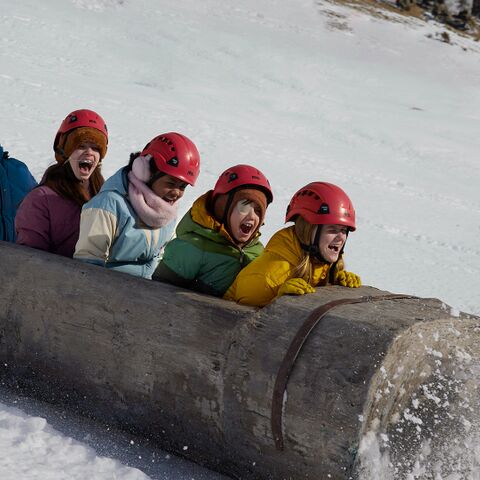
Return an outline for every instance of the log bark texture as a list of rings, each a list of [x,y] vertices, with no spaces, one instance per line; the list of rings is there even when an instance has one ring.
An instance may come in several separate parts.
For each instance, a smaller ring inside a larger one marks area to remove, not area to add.
[[[3,379],[44,400],[69,405],[84,414],[148,437],[161,447],[180,454],[216,470],[240,479],[346,479],[355,477],[353,465],[362,430],[362,416],[371,401],[370,383],[395,338],[415,324],[451,318],[448,308],[439,300],[410,298],[342,305],[330,310],[309,335],[295,362],[285,394],[282,421],[284,450],[275,447],[271,422],[272,395],[277,373],[293,338],[304,321],[316,307],[337,299],[384,295],[389,293],[370,287],[355,289],[328,287],[318,289],[317,293],[300,297],[283,297],[262,309],[246,307],[164,284],[137,278],[35,250],[0,242],[0,263],[3,281],[0,287],[0,359]]]

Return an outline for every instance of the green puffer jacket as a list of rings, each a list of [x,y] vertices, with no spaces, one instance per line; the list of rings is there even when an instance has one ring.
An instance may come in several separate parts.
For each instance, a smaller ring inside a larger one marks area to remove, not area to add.
[[[212,295],[222,297],[239,272],[243,268],[262,253],[264,247],[259,240],[259,233],[246,245],[241,248],[237,246],[222,224],[213,218],[206,208],[212,191],[209,191],[195,201],[192,207],[181,220],[176,230],[176,238],[169,242],[165,248],[163,259],[152,276],[153,280],[166,282]]]

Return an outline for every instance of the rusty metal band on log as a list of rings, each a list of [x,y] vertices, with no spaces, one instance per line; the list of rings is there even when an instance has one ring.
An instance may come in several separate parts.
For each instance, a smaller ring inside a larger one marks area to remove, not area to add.
[[[325,304],[313,310],[296,333],[287,351],[278,371],[275,382],[272,396],[271,419],[271,427],[274,440],[277,450],[284,450],[284,444],[282,428],[283,406],[284,393],[287,387],[288,380],[297,358],[305,342],[310,334],[324,316],[332,309],[341,305],[364,303],[376,301],[402,299],[409,299],[420,298],[412,295],[396,294],[387,294],[389,295],[367,296],[356,298],[347,298],[335,300]]]

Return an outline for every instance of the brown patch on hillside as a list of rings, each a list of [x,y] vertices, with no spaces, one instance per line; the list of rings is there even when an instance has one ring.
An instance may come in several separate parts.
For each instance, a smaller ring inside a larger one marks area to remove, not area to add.
[[[412,18],[427,22],[428,11],[416,4],[412,5],[407,9],[403,9],[389,2],[374,0],[317,0],[317,6],[322,7],[322,11],[332,19],[328,23],[330,27],[351,31],[345,16],[324,8],[328,3],[333,4],[340,4],[366,13],[374,17],[396,22],[407,23]],[[468,26],[468,30],[459,30],[447,24],[443,24],[443,28],[466,38],[472,38],[476,41],[480,41],[480,20],[473,17],[467,22]]]

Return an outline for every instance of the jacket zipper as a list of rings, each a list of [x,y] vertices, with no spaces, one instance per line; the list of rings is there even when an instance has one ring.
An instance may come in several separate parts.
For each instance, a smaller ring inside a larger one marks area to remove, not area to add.
[[[241,266],[243,264],[243,260],[245,255],[244,250],[241,248],[239,248],[240,253],[239,262]]]

